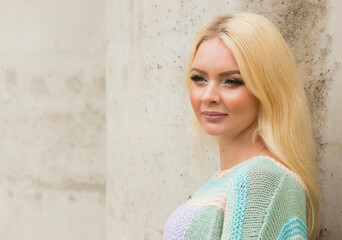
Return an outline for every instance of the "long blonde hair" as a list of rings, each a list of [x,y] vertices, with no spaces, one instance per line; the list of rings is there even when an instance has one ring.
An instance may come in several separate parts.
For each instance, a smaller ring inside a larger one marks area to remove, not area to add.
[[[277,28],[267,18],[251,13],[239,13],[216,17],[200,31],[193,50],[188,67],[187,76],[187,83],[188,89],[190,84],[190,70],[195,56],[200,44],[212,38],[219,37],[233,53],[246,86],[256,97],[260,102],[260,111],[258,117],[258,126],[253,135],[253,143],[258,137],[262,140],[269,151],[286,165],[290,167],[304,181],[306,198],[306,224],[308,228],[308,239],[316,239],[319,233],[321,205],[316,163],[316,156],[309,109],[307,99],[297,71],[295,61],[288,46]]]

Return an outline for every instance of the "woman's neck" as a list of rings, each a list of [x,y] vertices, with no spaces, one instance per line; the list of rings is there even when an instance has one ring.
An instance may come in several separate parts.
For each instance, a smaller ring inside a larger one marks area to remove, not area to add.
[[[232,167],[239,163],[240,163],[255,156],[260,155],[271,156],[270,152],[266,148],[263,142],[258,138],[254,147],[252,141],[252,131],[248,131],[250,132],[244,134],[237,137],[218,136],[217,139],[219,143],[220,154],[221,170],[224,170]]]

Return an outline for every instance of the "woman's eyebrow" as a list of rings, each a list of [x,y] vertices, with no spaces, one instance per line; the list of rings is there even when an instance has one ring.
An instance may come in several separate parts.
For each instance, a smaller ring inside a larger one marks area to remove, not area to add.
[[[240,71],[236,70],[233,70],[229,71],[223,72],[219,74],[220,78],[222,76],[225,76],[235,74],[240,74]],[[191,71],[196,71],[206,76],[208,76],[208,74],[204,71],[200,69],[196,68],[192,68]]]

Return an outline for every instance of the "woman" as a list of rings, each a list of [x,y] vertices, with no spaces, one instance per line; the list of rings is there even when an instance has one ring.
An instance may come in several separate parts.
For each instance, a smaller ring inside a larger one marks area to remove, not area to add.
[[[316,239],[319,231],[320,217],[320,196],[315,163],[315,152],[307,100],[297,72],[293,56],[277,28],[267,19],[259,15],[248,13],[242,13],[217,17],[201,30],[195,45],[188,69],[187,81],[192,107],[198,121],[207,133],[214,136],[219,144],[221,169],[216,172],[205,185],[198,189],[192,197],[173,212],[166,223],[164,231],[164,239]]]

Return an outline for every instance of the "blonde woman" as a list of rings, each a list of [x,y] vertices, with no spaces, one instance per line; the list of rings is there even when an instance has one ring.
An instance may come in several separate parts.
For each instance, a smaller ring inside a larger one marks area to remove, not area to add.
[[[307,100],[296,69],[294,58],[279,31],[270,21],[259,15],[248,13],[239,13],[215,18],[200,32],[191,57],[187,77],[187,84],[194,113],[198,121],[205,131],[216,138],[220,151],[220,169],[210,178],[208,182],[197,190],[192,197],[173,212],[166,223],[164,231],[164,240],[179,239],[314,239],[318,236],[320,223],[320,197],[315,160],[315,152]]]

